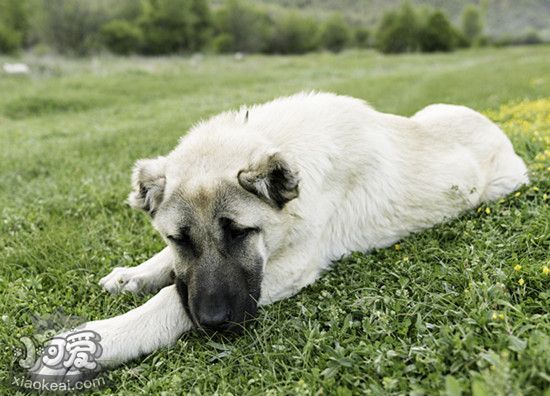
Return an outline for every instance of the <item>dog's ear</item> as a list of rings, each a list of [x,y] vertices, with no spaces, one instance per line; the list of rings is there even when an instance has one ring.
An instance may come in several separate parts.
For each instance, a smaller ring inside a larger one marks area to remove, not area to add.
[[[258,164],[252,166],[248,169],[244,169],[239,172],[237,177],[240,185],[246,190],[256,195],[269,204],[281,210],[286,203],[297,197],[299,193],[298,189],[299,181],[298,173],[290,167],[288,163],[283,159],[279,153],[275,153],[268,156]]]
[[[165,184],[165,171],[166,157],[158,157],[154,159],[147,159],[139,160],[135,163],[132,174],[132,191],[129,196],[128,200],[131,206],[137,209],[143,210],[153,216],[163,199]]]

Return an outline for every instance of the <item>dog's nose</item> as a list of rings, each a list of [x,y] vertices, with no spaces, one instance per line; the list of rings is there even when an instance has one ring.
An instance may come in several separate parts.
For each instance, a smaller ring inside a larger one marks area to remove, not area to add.
[[[201,310],[199,313],[199,324],[203,327],[213,330],[223,330],[229,325],[230,317],[230,311],[222,307],[222,309],[210,310]]]
[[[221,293],[209,293],[200,297],[196,313],[196,316],[201,327],[208,328],[214,330],[223,330],[227,325],[231,319],[231,313],[230,304],[226,296]]]

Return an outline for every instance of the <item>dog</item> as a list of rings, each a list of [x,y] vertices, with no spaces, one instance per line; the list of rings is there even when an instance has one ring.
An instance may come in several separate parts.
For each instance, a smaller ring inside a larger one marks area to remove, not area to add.
[[[100,368],[111,367],[175,343],[182,334],[195,328],[234,332],[257,313],[257,307],[290,297],[317,279],[333,262],[354,251],[364,251],[391,246],[406,236],[453,218],[483,202],[499,199],[528,182],[527,168],[504,133],[486,117],[466,107],[442,104],[430,105],[409,118],[378,112],[362,100],[328,93],[301,93],[262,104],[224,113],[193,126],[169,155],[137,161],[133,170],[129,205],[147,213],[167,245],[163,250],[139,266],[131,268],[116,268],[98,283],[109,292],[158,293],[144,304],[120,316],[86,323],[83,327],[100,335],[102,353],[97,359]],[[76,366],[52,368],[38,362],[34,372],[63,378],[80,373]]]

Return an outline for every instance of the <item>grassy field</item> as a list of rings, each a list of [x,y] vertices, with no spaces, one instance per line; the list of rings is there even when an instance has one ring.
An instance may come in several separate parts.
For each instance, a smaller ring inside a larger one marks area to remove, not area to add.
[[[0,74],[0,313],[0,378],[7,377],[16,360],[12,350],[21,337],[36,334],[33,315],[45,315],[63,307],[67,314],[96,319],[119,314],[145,301],[147,297],[108,296],[96,283],[115,266],[136,265],[162,248],[162,241],[150,227],[147,217],[126,207],[130,168],[136,159],[166,153],[195,121],[229,108],[303,90],[328,90],[363,98],[382,111],[410,115],[430,102],[462,103],[484,112],[501,124],[531,168],[533,183],[507,198],[466,213],[459,219],[405,240],[395,247],[343,259],[322,279],[293,298],[264,308],[255,324],[238,339],[209,338],[197,333],[185,334],[174,348],[163,350],[108,373],[111,386],[96,393],[149,393],[310,395],[325,394],[399,394],[550,395],[550,198],[550,47],[473,50],[444,55],[383,56],[373,52],[347,52],[341,55],[315,54],[299,57],[210,57],[143,59],[98,58],[78,60],[24,57],[33,71],[29,77]],[[0,395],[14,392],[6,383],[0,383]]]

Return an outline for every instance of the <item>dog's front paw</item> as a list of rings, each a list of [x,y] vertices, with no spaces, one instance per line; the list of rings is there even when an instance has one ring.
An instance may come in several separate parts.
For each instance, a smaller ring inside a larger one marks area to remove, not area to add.
[[[137,267],[116,267],[106,276],[102,278],[99,282],[100,285],[111,294],[116,294],[121,292],[142,293],[153,292],[155,288],[152,284],[150,277],[148,274],[138,270]]]
[[[84,370],[73,365],[66,367],[62,365],[55,367],[48,366],[40,359],[29,373],[29,378],[35,381],[40,381],[38,382],[49,384],[52,389],[51,384],[57,384],[57,388],[62,389],[64,388],[69,389],[79,382],[96,377],[100,371],[100,369],[90,370]],[[66,385],[63,388],[62,384]]]
[[[95,377],[102,369],[102,363],[108,359],[112,348],[102,338],[99,332],[91,326],[95,322],[91,322],[80,328],[60,334],[52,338],[45,344],[41,355],[29,372],[31,379],[50,384],[56,384],[61,388],[63,383],[66,388],[72,386],[77,382]]]
[[[121,326],[122,322],[114,319],[89,322],[78,328],[58,335],[50,339],[45,345],[40,357],[29,371],[30,377],[35,380],[43,381],[47,383],[64,383],[71,387],[76,382],[95,377],[103,369],[114,366],[127,359],[127,355],[131,354],[132,340],[127,339],[125,334],[126,330]]]

